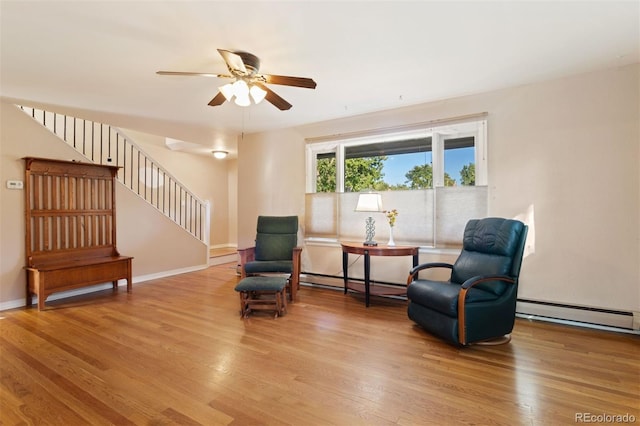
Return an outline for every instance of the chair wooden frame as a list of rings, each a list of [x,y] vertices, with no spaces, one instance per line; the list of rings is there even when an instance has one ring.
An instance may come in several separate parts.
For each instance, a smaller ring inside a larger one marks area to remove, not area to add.
[[[301,269],[301,259],[302,247],[294,247],[292,257],[293,266],[291,275],[289,277],[287,283],[287,288],[290,302],[296,301],[297,296],[297,291],[299,290],[300,284],[299,278]],[[255,260],[255,247],[256,246],[238,250],[240,262],[240,268],[241,280],[251,275],[247,275],[244,266],[247,263]]]
[[[275,318],[286,314],[287,308],[286,285],[282,290],[278,291],[259,290],[245,291],[240,291],[239,293],[241,309],[240,310],[240,314],[242,318],[248,318],[252,311],[263,310],[275,310]]]

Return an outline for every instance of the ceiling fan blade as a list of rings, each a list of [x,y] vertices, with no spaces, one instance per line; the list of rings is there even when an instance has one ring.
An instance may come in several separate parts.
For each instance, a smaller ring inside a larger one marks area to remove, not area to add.
[[[223,104],[226,100],[225,96],[220,92],[207,104],[210,106],[217,106]]]
[[[276,107],[281,110],[288,110],[293,106],[285,100],[274,92],[264,85],[256,82],[255,85],[261,88],[267,92],[265,99]]]
[[[313,79],[309,78],[295,77],[288,76],[272,75],[264,74],[265,82],[270,84],[274,84],[291,86],[304,88],[315,89],[316,87],[316,83]]]
[[[226,63],[229,70],[231,72],[235,71],[243,75],[248,74],[248,72],[241,56],[233,52],[227,50],[221,49],[217,49],[220,54],[223,58]]]
[[[233,78],[233,76],[224,74],[205,73],[195,72],[189,72],[169,71],[157,71],[156,74],[161,75],[168,75],[191,76],[202,76],[206,77],[225,78]]]

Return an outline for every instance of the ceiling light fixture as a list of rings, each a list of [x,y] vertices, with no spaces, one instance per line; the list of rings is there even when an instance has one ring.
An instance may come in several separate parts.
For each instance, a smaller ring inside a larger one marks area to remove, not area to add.
[[[227,151],[219,150],[215,150],[211,152],[216,159],[223,159],[227,157],[228,153]]]
[[[267,92],[259,86],[253,84],[249,84],[244,80],[239,78],[234,82],[219,87],[219,90],[223,95],[227,101],[232,101],[235,96],[235,103],[240,106],[247,106],[251,105],[251,98],[255,104],[259,104],[266,96]]]

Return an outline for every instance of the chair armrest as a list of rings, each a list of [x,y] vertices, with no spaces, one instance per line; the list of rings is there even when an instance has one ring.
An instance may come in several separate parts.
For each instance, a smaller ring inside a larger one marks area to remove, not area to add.
[[[427,269],[438,268],[445,268],[452,269],[453,265],[448,263],[436,262],[428,263],[418,265],[414,267],[410,270],[409,275],[407,279],[407,285],[409,285],[416,277],[419,271]]]
[[[246,276],[244,265],[247,263],[255,260],[255,247],[256,246],[237,250],[240,260],[240,267],[241,279],[244,279]]]
[[[299,280],[299,276],[301,271],[301,257],[302,247],[297,247],[297,246],[293,248],[292,259],[292,273],[290,278],[291,290],[291,302],[295,301],[297,297],[296,295],[298,290],[300,286]]]
[[[294,266],[296,262],[300,262],[301,258],[302,247],[299,247],[297,246],[293,248],[292,261],[294,262]]]
[[[462,284],[461,289],[458,295],[458,333],[459,343],[466,346],[465,311],[465,306],[466,296],[469,289],[478,284],[493,281],[502,281],[514,284],[518,281],[512,277],[503,275],[488,275],[484,276],[476,276],[468,279]]]
[[[516,280],[512,277],[505,275],[487,275],[485,276],[476,276],[468,279],[463,283],[461,287],[463,290],[467,290],[476,285],[484,282],[497,281],[503,281],[515,284]]]
[[[292,276],[295,282],[297,283],[299,279],[299,277],[301,270],[301,257],[302,247],[295,247],[293,248],[292,259],[293,264],[292,269]]]

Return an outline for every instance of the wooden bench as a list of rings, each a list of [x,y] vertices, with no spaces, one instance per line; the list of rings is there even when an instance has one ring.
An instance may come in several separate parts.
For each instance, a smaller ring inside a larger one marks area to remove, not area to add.
[[[127,280],[127,292],[132,291],[132,257],[119,255],[116,246],[116,225],[115,192],[117,167],[78,162],[26,157],[25,162],[25,215],[26,231],[25,235],[27,284],[26,305],[31,307],[33,294],[38,297],[38,310],[44,309],[46,298],[52,293],[111,282],[115,291],[121,278]]]

